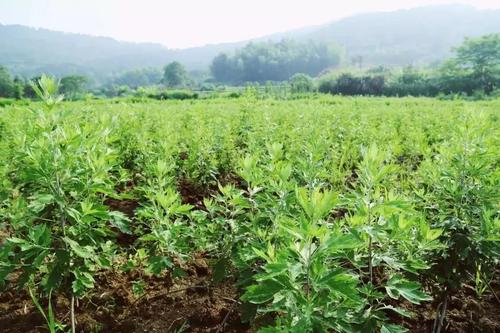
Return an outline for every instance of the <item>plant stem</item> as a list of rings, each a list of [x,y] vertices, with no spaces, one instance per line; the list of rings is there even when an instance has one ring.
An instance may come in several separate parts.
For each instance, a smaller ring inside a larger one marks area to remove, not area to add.
[[[226,315],[223,320],[218,329],[217,328],[217,333],[221,333],[224,331],[226,323],[229,318],[230,315],[233,311],[236,305],[237,303],[238,305],[238,301],[235,300],[232,304]]]
[[[75,316],[74,305],[75,299],[74,295],[72,295],[71,302],[71,331],[72,333],[76,333],[76,323]]]
[[[369,245],[368,243],[369,259],[368,264],[369,270],[369,274],[370,282],[373,286],[373,267],[372,263],[373,251],[372,246],[373,248],[372,241],[372,237],[370,233],[369,236]],[[371,225],[371,218],[372,220],[371,211],[371,202],[372,198],[371,194],[372,188],[371,185],[369,190],[368,205],[368,227],[372,226]]]
[[[495,291],[491,285],[489,281],[487,281],[483,276],[483,280],[484,279],[486,284],[490,291],[493,295],[497,302],[500,304],[500,300]]]
[[[437,323],[437,327],[436,325],[436,321],[435,324],[435,331],[434,329],[433,333],[440,333],[443,326],[443,323],[446,316],[448,301],[448,299],[447,290],[444,295],[444,300],[442,304],[442,309],[440,313],[438,310],[438,314],[436,319]]]
[[[373,274],[372,257],[372,238],[373,237],[369,236],[369,264],[368,262],[369,267],[369,271],[370,283],[373,284]]]

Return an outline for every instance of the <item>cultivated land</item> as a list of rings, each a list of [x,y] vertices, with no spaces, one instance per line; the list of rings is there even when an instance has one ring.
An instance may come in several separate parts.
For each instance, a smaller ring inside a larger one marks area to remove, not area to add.
[[[289,101],[249,97],[160,102],[119,100],[62,103],[50,108],[40,103],[0,108],[0,284],[0,332],[44,332],[47,326],[71,328],[71,316],[78,332],[248,332],[272,326],[266,332],[405,332],[430,332],[435,324],[450,332],[500,332],[500,281],[496,273],[499,257],[500,101],[467,102],[417,98],[355,98],[317,96]]]

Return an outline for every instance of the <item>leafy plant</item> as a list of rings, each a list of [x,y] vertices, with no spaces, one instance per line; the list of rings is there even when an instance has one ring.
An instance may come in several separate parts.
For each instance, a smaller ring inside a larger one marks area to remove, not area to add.
[[[56,78],[52,77],[43,74],[36,82],[30,81],[31,88],[35,91],[36,95],[44,102],[49,109],[52,109],[55,105],[60,103],[63,100],[64,96],[60,94],[58,94],[59,90],[59,82]]]

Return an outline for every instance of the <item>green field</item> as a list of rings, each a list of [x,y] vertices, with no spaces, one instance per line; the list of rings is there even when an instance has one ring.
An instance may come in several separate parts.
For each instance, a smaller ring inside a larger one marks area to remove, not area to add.
[[[51,326],[54,332],[71,328],[70,312],[75,313],[77,332],[247,332],[406,332],[431,332],[448,310],[456,310],[452,299],[470,299],[483,306],[482,319],[463,319],[471,326],[455,326],[457,321],[448,319],[448,331],[491,332],[500,329],[493,290],[500,285],[495,274],[500,256],[500,125],[500,100],[478,102],[448,101],[420,98],[375,98],[319,96],[288,101],[247,97],[172,101],[100,100],[88,102],[63,102],[50,109],[41,103],[0,107],[0,282],[5,296],[0,295],[0,332],[37,332]],[[28,319],[39,326],[22,326]]]

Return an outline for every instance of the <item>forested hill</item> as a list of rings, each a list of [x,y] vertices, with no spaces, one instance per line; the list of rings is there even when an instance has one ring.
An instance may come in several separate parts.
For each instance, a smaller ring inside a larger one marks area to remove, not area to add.
[[[444,6],[430,6],[392,12],[363,14],[344,19],[319,28],[315,31],[302,37],[325,41],[335,41],[345,49],[347,59],[362,56],[362,61],[367,65],[376,65],[380,64],[394,65],[422,64],[441,60],[449,56],[452,48],[461,44],[465,37],[474,37],[487,34],[500,32],[500,10],[477,10],[472,7],[463,5],[446,5]]]
[[[158,44],[134,43],[120,42],[110,38],[59,32],[42,29],[35,29],[17,25],[0,25],[0,64],[6,65],[14,73],[24,75],[32,75],[38,72],[49,72],[56,75],[79,73],[91,74],[95,73],[119,71],[140,67],[151,66],[163,66],[169,59],[170,51]]]
[[[278,40],[282,38],[309,39],[337,43],[345,48],[345,62],[349,64],[352,58],[361,60],[362,64],[404,65],[437,61],[448,56],[450,48],[459,44],[465,36],[475,36],[500,31],[500,10],[477,10],[469,6],[453,6],[434,6],[383,13],[372,13],[359,15],[333,22],[326,25],[266,36],[258,40]],[[28,77],[43,72],[59,75],[78,73],[96,78],[103,77],[114,73],[141,67],[160,67],[173,60],[181,61],[188,69],[206,69],[214,57],[221,52],[231,52],[246,45],[246,41],[236,43],[218,44],[181,50],[172,50],[157,44],[131,43],[118,41],[108,38],[58,32],[15,25],[0,25],[0,65],[4,65],[14,73]]]

